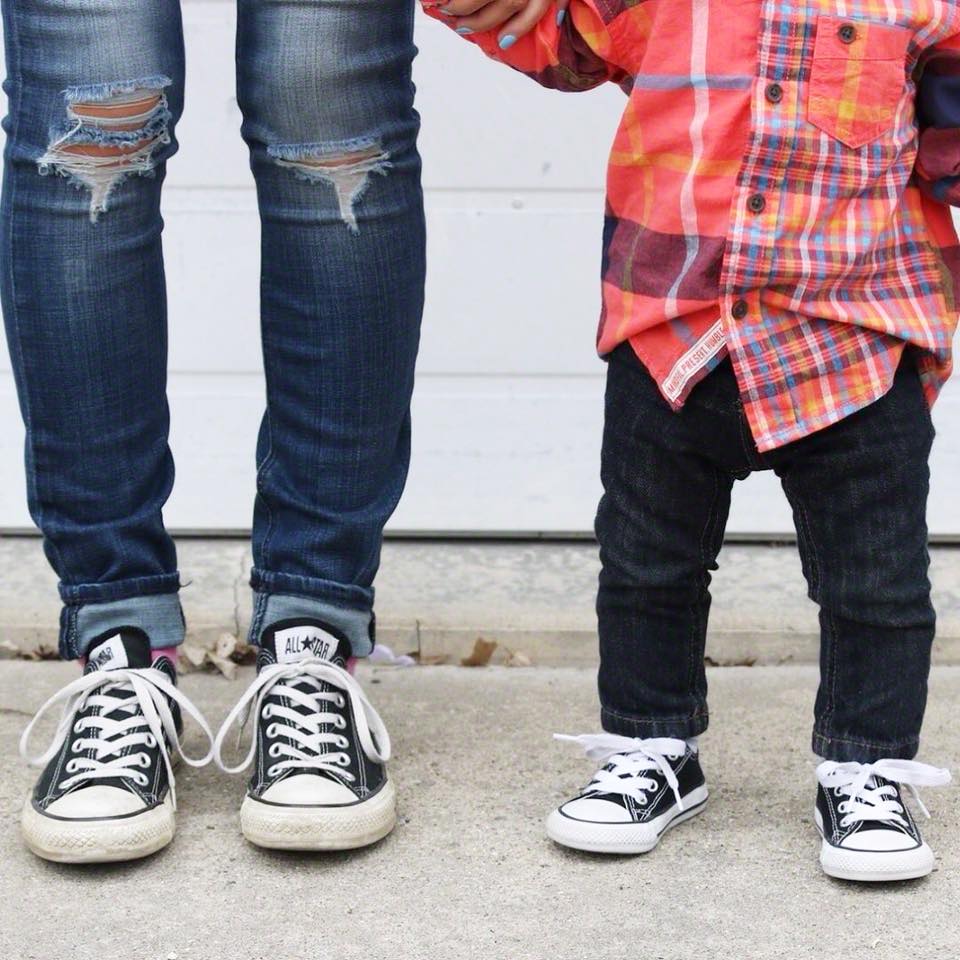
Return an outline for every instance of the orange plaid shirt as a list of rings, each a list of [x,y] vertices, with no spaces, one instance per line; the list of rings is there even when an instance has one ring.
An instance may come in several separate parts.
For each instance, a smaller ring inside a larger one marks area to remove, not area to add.
[[[960,278],[960,248],[948,204],[960,201],[960,6],[951,0],[791,0],[573,0],[560,27],[551,9],[533,31],[502,51],[494,31],[466,37],[484,51],[547,86],[573,92],[616,81],[629,95],[609,160],[598,348],[603,355],[627,339],[677,410],[695,384],[729,354],[755,441],[760,451],[775,448],[827,426],[880,398],[889,388],[906,345],[914,347],[930,404],[951,372],[951,344],[957,321],[956,285]],[[448,21],[435,5],[424,3],[429,15]]]

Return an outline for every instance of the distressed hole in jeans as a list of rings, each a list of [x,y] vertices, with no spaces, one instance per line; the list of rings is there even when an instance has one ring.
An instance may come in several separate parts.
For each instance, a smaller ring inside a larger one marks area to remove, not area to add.
[[[281,166],[291,168],[298,178],[308,181],[328,184],[335,189],[341,219],[351,232],[358,232],[355,209],[367,187],[372,174],[386,175],[391,166],[389,155],[376,140],[356,140],[340,143],[285,145],[270,145],[267,152]]]
[[[71,88],[64,92],[69,129],[55,134],[45,154],[38,160],[38,169],[41,175],[55,174],[65,177],[77,187],[90,191],[90,221],[96,222],[100,214],[107,210],[111,194],[117,185],[130,175],[151,176],[155,166],[154,155],[157,148],[170,142],[169,124],[170,114],[164,90],[171,82],[167,77],[152,77],[139,80]]]

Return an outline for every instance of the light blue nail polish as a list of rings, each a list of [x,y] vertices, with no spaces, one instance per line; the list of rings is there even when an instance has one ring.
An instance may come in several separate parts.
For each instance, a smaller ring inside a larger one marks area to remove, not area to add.
[[[447,16],[452,16],[454,15],[449,9],[440,7],[442,8],[439,8],[439,12]]]
[[[514,45],[517,39],[516,36],[507,34],[499,40],[499,46],[503,51]]]
[[[470,28],[466,26],[461,26],[454,29],[457,34],[465,36],[473,34],[474,31]]]
[[[556,24],[558,27],[562,25],[566,15],[566,9],[562,9],[557,11],[556,18]]]

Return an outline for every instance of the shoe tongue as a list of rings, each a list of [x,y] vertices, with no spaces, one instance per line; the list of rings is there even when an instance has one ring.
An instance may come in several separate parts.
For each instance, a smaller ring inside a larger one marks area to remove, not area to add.
[[[129,668],[134,669],[145,669],[151,666],[152,655],[149,639],[143,631],[132,627],[123,627],[102,634],[93,641],[87,651],[87,662],[85,673]]]
[[[305,621],[297,622],[285,621],[270,626],[263,632],[260,645],[271,657],[267,660],[282,664],[296,663],[311,658],[319,658],[344,668],[351,654],[350,642],[333,628],[319,621]]]

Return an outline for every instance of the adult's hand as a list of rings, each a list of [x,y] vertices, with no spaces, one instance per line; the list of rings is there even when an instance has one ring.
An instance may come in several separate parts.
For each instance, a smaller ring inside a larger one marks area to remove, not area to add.
[[[497,29],[499,46],[506,50],[521,37],[531,31],[551,8],[556,8],[556,20],[559,25],[564,19],[569,0],[450,0],[439,5],[441,12],[453,18],[455,29],[463,35]]]

